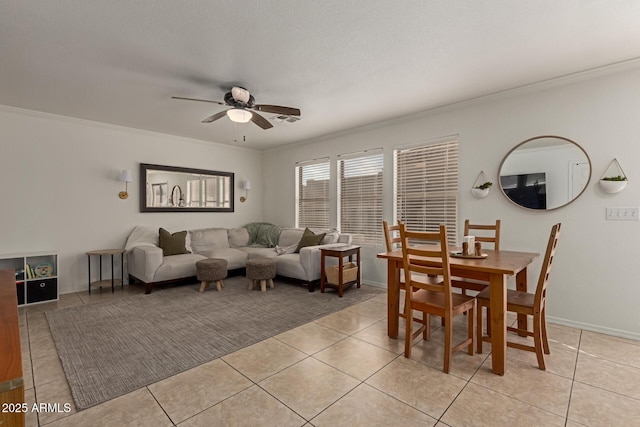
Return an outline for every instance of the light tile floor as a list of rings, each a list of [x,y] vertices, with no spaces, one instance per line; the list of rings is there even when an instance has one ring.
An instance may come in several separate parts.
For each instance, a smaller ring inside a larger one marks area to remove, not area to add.
[[[69,412],[27,412],[27,426],[352,426],[585,426],[640,425],[640,342],[551,324],[549,328],[551,354],[546,357],[547,371],[539,371],[534,354],[508,348],[506,375],[499,377],[490,372],[490,345],[485,345],[485,353],[470,356],[463,352],[455,354],[449,376],[441,371],[443,358],[442,333],[439,322],[433,321],[433,337],[429,342],[417,341],[410,360],[403,357],[403,339],[389,339],[386,332],[386,298],[384,294],[174,376],[83,411],[76,410],[43,313],[51,309],[106,301],[141,292],[141,287],[127,287],[123,290],[61,295],[60,301],[20,309],[21,338],[27,403],[69,404]],[[454,328],[457,337],[466,334],[466,319],[460,318]]]

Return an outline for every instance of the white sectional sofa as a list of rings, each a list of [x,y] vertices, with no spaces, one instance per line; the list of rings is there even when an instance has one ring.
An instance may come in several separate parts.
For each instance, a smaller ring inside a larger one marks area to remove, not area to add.
[[[276,275],[301,280],[309,287],[309,291],[313,292],[316,283],[320,278],[320,248],[346,245],[351,244],[352,236],[348,234],[341,234],[334,230],[311,229],[317,234],[322,232],[327,233],[319,246],[302,247],[299,253],[294,252],[304,232],[303,228],[284,228],[280,230],[277,246],[272,248],[250,246],[250,234],[246,228],[229,229],[223,228],[211,228],[187,230],[186,249],[192,253],[164,256],[159,244],[159,229],[154,227],[137,226],[129,235],[126,245],[130,283],[141,282],[146,286],[146,293],[150,293],[154,285],[173,282],[196,276],[196,261],[207,258],[221,258],[228,261],[228,271],[245,268],[247,259],[255,257],[268,257],[276,260]],[[329,265],[334,259],[329,257],[327,261]]]

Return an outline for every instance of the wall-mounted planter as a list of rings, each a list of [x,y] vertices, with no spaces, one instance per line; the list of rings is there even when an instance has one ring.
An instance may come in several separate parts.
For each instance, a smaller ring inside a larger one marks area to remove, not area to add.
[[[483,198],[489,195],[489,188],[482,189],[478,188],[472,188],[471,191],[473,195],[477,198]]]
[[[474,197],[478,198],[482,198],[486,197],[489,193],[489,189],[492,185],[492,183],[488,181],[483,171],[481,171],[478,176],[473,185],[471,191]]]
[[[599,181],[600,188],[606,193],[613,194],[620,192],[627,186],[628,180],[618,161],[614,158],[606,169],[604,174]]]
[[[628,181],[626,180],[619,181],[607,180],[602,179],[599,181],[599,185],[602,190],[607,193],[614,194],[619,192],[623,190],[627,185]]]

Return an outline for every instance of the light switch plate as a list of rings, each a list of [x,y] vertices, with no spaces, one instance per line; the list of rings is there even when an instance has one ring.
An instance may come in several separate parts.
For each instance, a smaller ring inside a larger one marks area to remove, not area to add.
[[[606,207],[606,219],[610,220],[639,221],[639,207]]]

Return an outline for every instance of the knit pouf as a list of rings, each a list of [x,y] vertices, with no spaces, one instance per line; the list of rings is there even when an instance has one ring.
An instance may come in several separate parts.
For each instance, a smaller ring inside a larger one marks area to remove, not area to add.
[[[227,278],[227,261],[223,259],[212,258],[196,261],[197,279],[202,282],[199,291],[203,293],[210,283],[215,281],[217,290],[220,291],[224,286],[222,279]]]
[[[270,288],[274,288],[273,278],[276,276],[276,265],[275,260],[268,258],[253,258],[246,261],[246,276],[249,281],[248,289],[252,291],[254,284],[257,285],[257,282],[260,282],[261,291],[266,292],[267,280]]]

